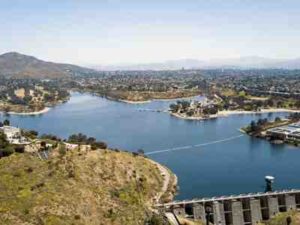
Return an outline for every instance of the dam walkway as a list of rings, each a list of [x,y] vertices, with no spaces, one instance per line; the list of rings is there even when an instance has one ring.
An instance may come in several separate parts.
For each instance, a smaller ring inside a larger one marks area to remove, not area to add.
[[[181,217],[188,218],[195,221],[201,221],[206,223],[207,219],[211,224],[222,225],[254,225],[259,223],[259,222],[268,220],[280,212],[286,212],[290,210],[300,210],[300,189],[294,189],[290,190],[286,190],[262,193],[253,193],[218,197],[206,198],[178,201],[174,201],[169,203],[155,205],[161,212],[174,214],[177,217]]]

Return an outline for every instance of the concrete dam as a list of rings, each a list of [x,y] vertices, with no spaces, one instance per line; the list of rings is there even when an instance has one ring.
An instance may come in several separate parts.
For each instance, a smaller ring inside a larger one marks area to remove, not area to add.
[[[268,220],[275,216],[277,213],[300,209],[300,189],[287,190],[262,193],[254,193],[219,197],[196,199],[192,200],[176,201],[164,204],[156,205],[159,209],[167,214],[173,214],[173,215],[177,222],[173,222],[173,224],[179,224],[177,218],[178,216],[188,218],[192,220],[199,221],[206,223],[218,225],[255,225],[259,222]]]

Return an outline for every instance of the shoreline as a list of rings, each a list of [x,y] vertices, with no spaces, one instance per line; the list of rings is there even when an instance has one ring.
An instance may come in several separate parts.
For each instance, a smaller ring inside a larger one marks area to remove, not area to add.
[[[193,95],[185,97],[168,98],[153,98],[152,101],[164,101],[179,100],[188,100],[192,98],[199,97],[197,96],[205,97],[204,95],[198,94],[197,95]]]
[[[176,113],[168,112],[173,116],[181,119],[192,120],[202,120],[215,119],[221,117],[225,117],[233,115],[253,114],[275,113],[284,112],[300,112],[300,110],[287,109],[281,108],[271,108],[269,109],[263,109],[260,111],[247,111],[231,110],[225,111],[227,110],[219,111],[217,114],[206,117],[200,116],[202,117],[190,117],[186,116]]]
[[[262,109],[259,111],[246,111],[232,110],[224,111],[226,110],[220,111],[219,111],[217,115],[224,116],[232,115],[243,114],[256,114],[271,113],[288,112],[300,112],[300,110],[289,109],[281,108],[271,108],[267,109]]]
[[[114,97],[112,97],[108,95],[101,94],[94,92],[86,91],[74,90],[71,92],[85,93],[90,94],[90,95],[99,97],[104,98],[108,100],[118,102],[132,104],[143,104],[150,103],[154,101],[164,101],[179,100],[183,99],[181,100],[188,99],[186,100],[199,96],[203,96],[204,98],[204,95],[198,94],[193,95],[185,97],[166,98],[154,98],[156,97],[146,100],[134,101],[130,100],[122,99]]]
[[[13,111],[5,112],[1,110],[0,109],[0,114],[17,115],[23,115],[27,116],[38,115],[44,114],[50,111],[52,107],[53,107],[63,104],[67,103],[70,99],[70,96],[67,97],[67,98],[57,101],[59,102],[48,104],[48,106],[45,106],[42,110],[30,112],[17,112]]]
[[[261,131],[257,132],[253,132],[247,131],[247,129],[249,126],[242,127],[238,130],[241,132],[251,137],[260,138],[264,140],[269,142],[271,144],[284,144],[296,147],[300,147],[300,143],[299,140],[296,139],[282,138],[270,135],[267,134],[267,131],[271,129],[283,127],[291,125],[289,124],[297,123],[297,121],[294,121],[290,119],[285,119],[278,122],[272,121],[268,122],[270,123],[269,126],[263,128]]]
[[[144,104],[149,103],[153,100],[138,101],[134,101],[126,100],[118,99],[117,101],[124,103],[131,104]]]
[[[2,114],[17,115],[38,115],[46,113],[49,111],[50,111],[51,108],[49,107],[45,107],[45,108],[39,111],[31,112],[12,112],[14,111],[9,112],[5,112],[1,111]]]
[[[175,98],[154,98],[150,100],[139,101],[135,101],[119,99],[115,100],[117,101],[130,104],[142,104],[151,103],[153,101],[166,101],[179,100],[190,99],[201,95],[194,95],[189,97]],[[107,99],[112,100],[113,100],[115,99],[109,98]]]
[[[190,117],[175,113],[169,112],[170,115],[181,119],[190,120],[203,120],[214,119],[218,117],[219,116],[215,115],[208,117]]]
[[[148,161],[157,166],[157,167],[161,174],[164,178],[163,186],[161,187],[161,191],[158,193],[157,194],[155,198],[156,203],[160,203],[159,202],[164,194],[166,194],[166,193],[171,195],[171,200],[173,200],[175,196],[175,194],[171,193],[168,189],[170,185],[174,186],[172,187],[177,187],[178,183],[178,177],[166,167],[155,161],[149,158],[146,158]],[[172,179],[171,178],[174,178],[172,184],[169,183],[172,181]]]
[[[146,100],[135,101],[122,99],[114,98],[109,96],[105,96],[97,95],[103,97],[104,97],[109,100],[114,101],[126,103],[131,104],[144,104],[149,103],[155,101],[164,101],[179,100],[190,99],[199,96],[203,96],[200,94],[195,94],[197,95],[193,95],[184,97],[165,98],[154,98],[156,97]]]

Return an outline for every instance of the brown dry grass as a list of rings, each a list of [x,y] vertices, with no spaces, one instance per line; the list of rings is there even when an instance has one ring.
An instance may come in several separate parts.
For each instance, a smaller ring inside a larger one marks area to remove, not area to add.
[[[193,221],[185,218],[179,217],[178,219],[181,224],[182,225],[203,225],[203,223],[199,221]]]
[[[31,225],[35,224],[56,225],[64,224],[113,225],[124,225],[143,224],[153,198],[160,189],[163,180],[156,166],[139,156],[134,157],[132,154],[107,150],[96,150],[98,151],[81,152],[75,151],[69,152],[64,156],[55,157],[47,161],[41,161],[36,157],[29,154],[16,154],[0,160],[0,224],[10,225],[27,224]]]

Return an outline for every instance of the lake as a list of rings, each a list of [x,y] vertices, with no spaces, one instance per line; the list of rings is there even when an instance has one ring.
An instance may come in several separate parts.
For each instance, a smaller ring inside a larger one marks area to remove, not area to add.
[[[246,135],[242,136],[238,129],[259,118],[267,118],[271,119],[277,116],[286,116],[288,113],[272,113],[256,115],[234,115],[227,117],[202,121],[192,121],[179,119],[162,112],[140,111],[140,109],[166,110],[170,103],[177,100],[165,101],[154,101],[144,104],[130,104],[112,101],[88,94],[73,93],[70,102],[54,107],[46,114],[35,116],[26,116],[12,115],[8,116],[13,126],[37,130],[39,134],[50,133],[65,138],[72,134],[80,132],[106,142],[109,147],[133,151],[143,149],[153,159],[167,166],[178,176],[180,189],[177,199],[189,199],[197,197],[204,197],[264,191],[264,175],[271,175],[276,177],[274,188],[279,189],[300,188],[300,180],[298,176],[300,169],[300,148],[286,145],[273,145],[264,140],[252,138]],[[4,115],[0,114],[0,119],[4,120]]]

